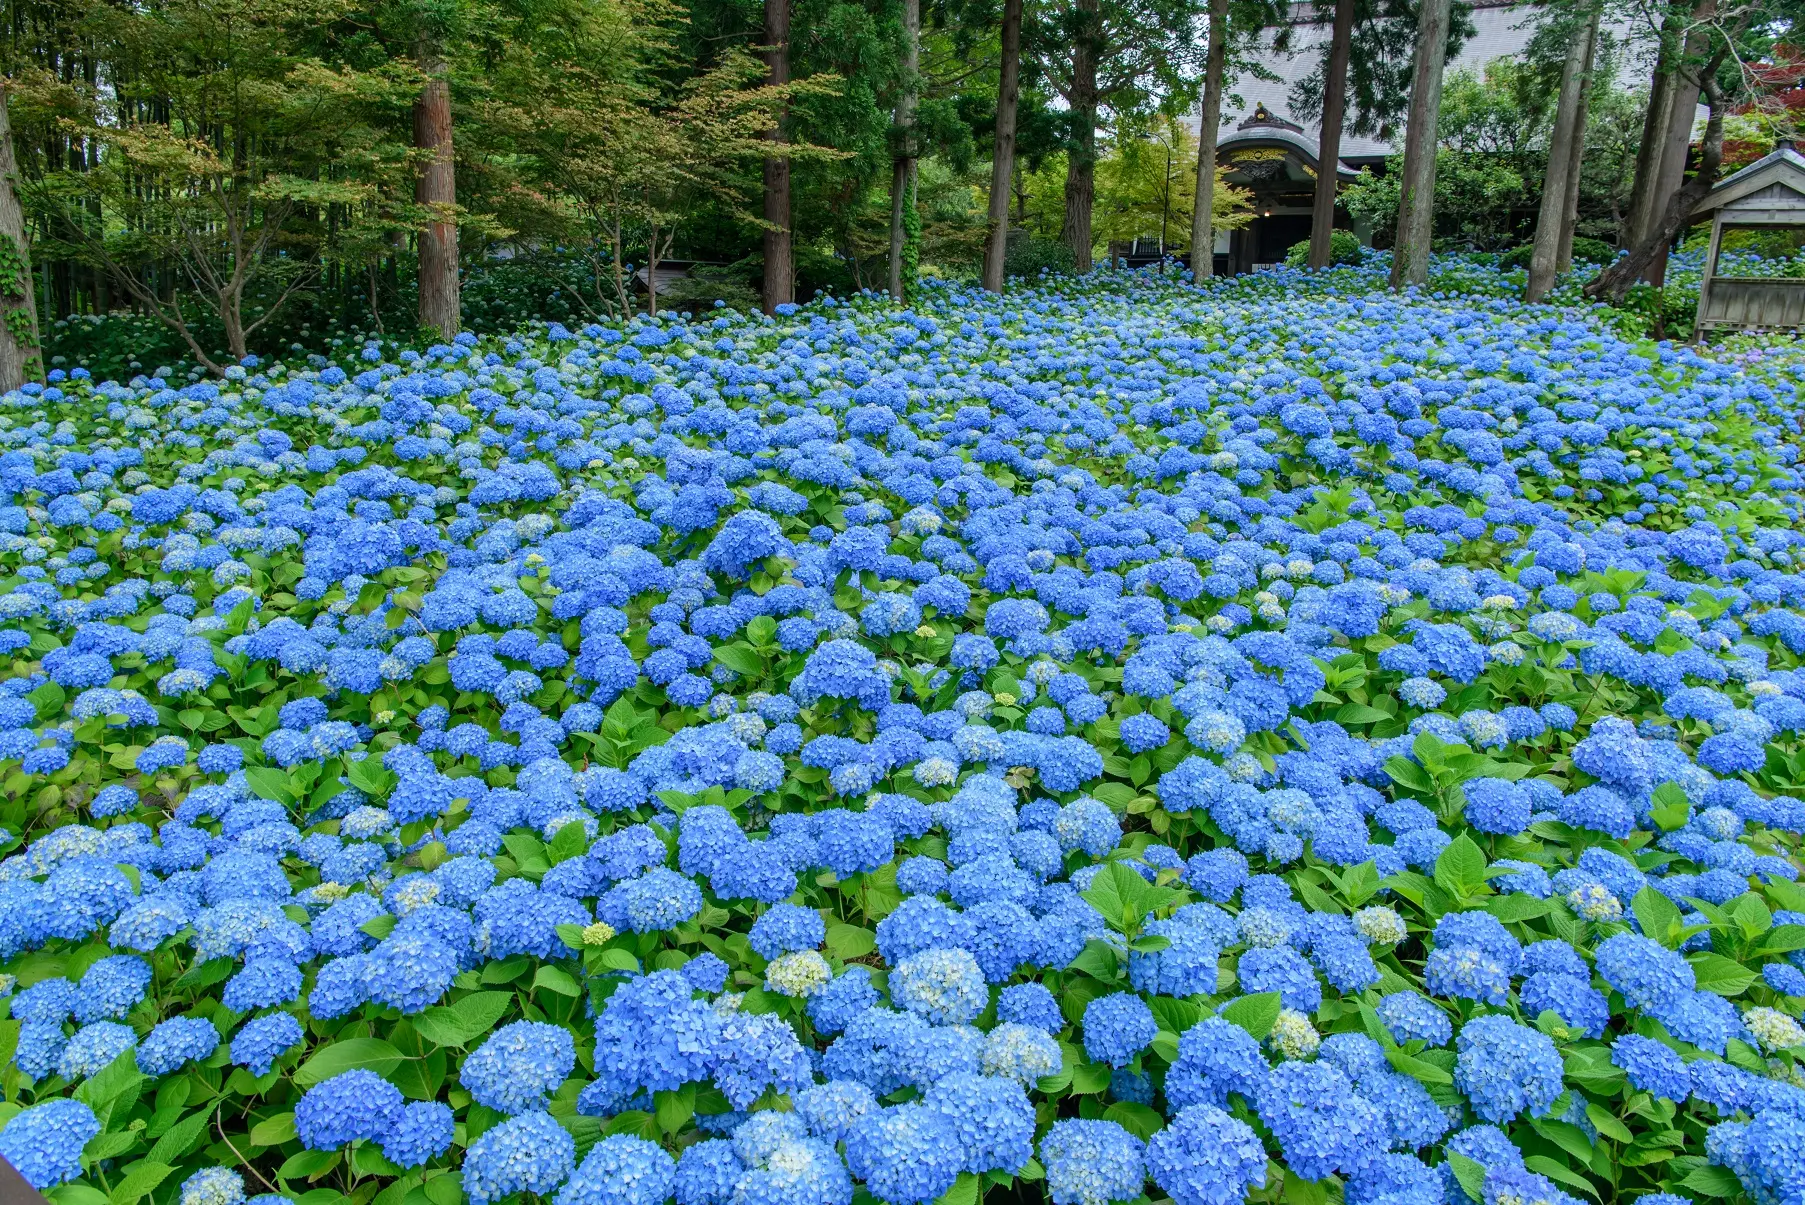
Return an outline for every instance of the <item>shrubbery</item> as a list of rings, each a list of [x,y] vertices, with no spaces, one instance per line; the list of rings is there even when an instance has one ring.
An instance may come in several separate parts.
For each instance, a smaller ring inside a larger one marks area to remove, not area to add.
[[[1357,265],[1361,262],[1365,250],[1351,231],[1333,230],[1330,239],[1330,266]],[[1306,268],[1309,258],[1310,243],[1306,240],[1292,246],[1286,256],[1286,265],[1293,268]]]
[[[179,389],[70,374],[3,398],[0,761],[1,1154],[61,1202],[502,1202],[840,1205],[1008,1200],[1454,1204],[1793,1197],[1804,1121],[1805,889],[1796,883],[1805,813],[1805,634],[1797,351],[1753,349],[1732,364],[1616,336],[1593,310],[1521,306],[1512,280],[1469,261],[1438,261],[1431,295],[1382,292],[1383,256],[1357,267],[1188,284],[1116,272],[995,295],[935,284],[909,312],[867,296],[760,318],[731,313],[522,332],[300,370],[251,363]]]

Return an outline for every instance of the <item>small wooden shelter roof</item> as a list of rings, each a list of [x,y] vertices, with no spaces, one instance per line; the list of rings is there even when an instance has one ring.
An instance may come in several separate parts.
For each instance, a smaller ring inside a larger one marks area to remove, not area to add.
[[[1696,206],[1692,216],[1695,221],[1714,217],[1729,225],[1805,225],[1805,158],[1788,142],[1782,142],[1774,151],[1718,183]]]

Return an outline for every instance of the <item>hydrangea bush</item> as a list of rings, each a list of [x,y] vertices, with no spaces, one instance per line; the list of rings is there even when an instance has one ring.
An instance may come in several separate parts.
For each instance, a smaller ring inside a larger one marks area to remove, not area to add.
[[[346,370],[243,366],[222,384],[62,379],[3,398],[0,683],[1,1154],[62,1205],[308,1204],[803,1205],[998,1201],[1477,1205],[1734,1199],[1796,1205],[1805,1191],[1805,889],[1797,885],[1805,793],[1800,356],[1775,351],[1732,364],[1617,338],[1585,311],[1521,307],[1494,288],[1397,298],[1355,270],[1192,286],[1124,273],[994,297],[941,285],[905,314],[875,299],[458,342]]]

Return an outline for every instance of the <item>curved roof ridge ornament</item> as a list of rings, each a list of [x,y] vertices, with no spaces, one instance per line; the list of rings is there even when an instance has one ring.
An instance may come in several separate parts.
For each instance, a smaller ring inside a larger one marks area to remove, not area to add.
[[[1302,126],[1274,115],[1262,102],[1258,102],[1250,115],[1237,125],[1237,130],[1247,130],[1258,127],[1274,128],[1299,133],[1303,132]]]

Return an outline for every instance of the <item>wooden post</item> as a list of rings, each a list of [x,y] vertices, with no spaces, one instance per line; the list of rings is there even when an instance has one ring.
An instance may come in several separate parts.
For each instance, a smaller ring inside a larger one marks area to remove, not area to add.
[[[46,1205],[46,1199],[34,1189],[32,1185],[19,1174],[5,1158],[0,1157],[0,1201],[8,1205]]]
[[[1713,213],[1711,234],[1701,279],[1693,339],[1694,344],[1702,343],[1704,334],[1704,319],[1708,311],[1708,303],[1720,252],[1723,228],[1722,208]]]

